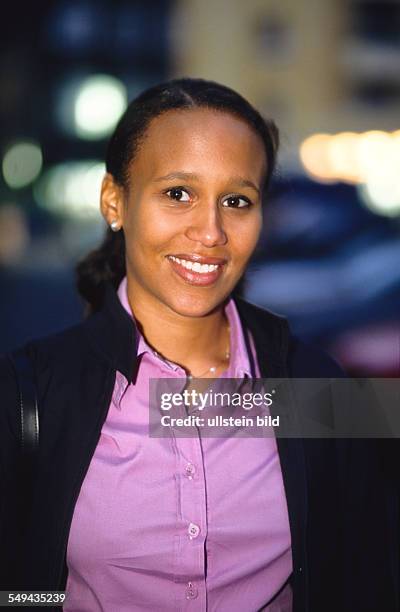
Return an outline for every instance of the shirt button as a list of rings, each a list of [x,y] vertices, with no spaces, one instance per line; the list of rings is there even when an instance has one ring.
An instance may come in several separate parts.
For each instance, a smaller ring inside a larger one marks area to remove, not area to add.
[[[195,538],[199,535],[200,531],[200,529],[198,525],[191,523],[190,523],[188,528],[188,532],[190,539],[194,539]]]
[[[188,582],[186,590],[186,599],[190,600],[193,599],[197,598],[198,594],[198,590],[194,583],[190,582]]]
[[[189,480],[193,479],[196,469],[194,465],[192,463],[188,463],[185,468],[185,473]]]

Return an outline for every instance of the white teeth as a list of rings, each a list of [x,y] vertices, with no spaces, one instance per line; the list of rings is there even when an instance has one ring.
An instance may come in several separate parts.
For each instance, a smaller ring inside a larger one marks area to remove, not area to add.
[[[207,273],[216,271],[218,269],[218,265],[214,264],[201,264],[198,262],[194,262],[186,260],[180,259],[174,256],[169,256],[171,260],[176,262],[184,267],[189,270],[192,270],[198,273]]]

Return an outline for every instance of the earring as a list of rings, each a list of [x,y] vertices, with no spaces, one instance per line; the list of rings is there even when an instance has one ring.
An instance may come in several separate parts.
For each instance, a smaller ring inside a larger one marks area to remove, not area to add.
[[[110,223],[110,227],[113,232],[116,232],[120,230],[121,229],[119,224],[118,221],[115,220]]]

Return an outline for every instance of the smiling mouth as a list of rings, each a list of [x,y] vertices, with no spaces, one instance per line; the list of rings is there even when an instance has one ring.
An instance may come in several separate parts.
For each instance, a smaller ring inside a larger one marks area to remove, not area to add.
[[[224,260],[215,258],[201,258],[193,257],[190,259],[186,259],[168,254],[167,259],[169,260],[174,271],[178,276],[190,284],[201,286],[206,286],[214,284],[218,280],[222,273],[225,262]],[[198,261],[193,261],[193,259],[202,259],[202,262]],[[208,263],[203,263],[205,259]]]

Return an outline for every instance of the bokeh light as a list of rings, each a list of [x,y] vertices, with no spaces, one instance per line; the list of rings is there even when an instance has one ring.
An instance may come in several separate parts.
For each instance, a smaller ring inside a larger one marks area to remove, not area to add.
[[[316,179],[321,182],[333,182],[335,179],[331,166],[329,158],[328,145],[332,135],[320,133],[312,135],[303,141],[300,147],[299,153],[302,164],[305,169],[311,177]]]
[[[374,212],[388,216],[397,216],[400,212],[400,130],[391,133],[380,130],[372,130],[363,133],[345,132],[337,134],[315,134],[307,138],[300,146],[299,155],[304,168],[311,177],[322,183],[326,182],[339,181],[357,185],[358,192],[362,200],[368,208]]]
[[[330,137],[327,144],[328,151],[327,152],[329,166],[332,174],[336,178],[340,177],[341,180],[348,183],[356,183],[360,181],[361,177],[361,172],[360,161],[358,151],[359,141],[358,134],[353,132],[343,132]]]
[[[124,84],[119,80],[111,76],[103,74],[99,74],[88,77],[82,81],[76,91],[74,103],[74,129],[77,136],[84,139],[91,140],[102,139],[110,134],[126,107],[127,103],[127,93]]]
[[[35,186],[34,193],[39,204],[48,211],[66,217],[83,220],[91,218],[99,217],[99,205],[101,182],[105,172],[105,167],[103,163],[97,160],[87,160],[83,161],[70,161],[55,166],[46,171]]]
[[[6,183],[11,189],[17,189],[24,188],[35,180],[40,173],[43,161],[41,149],[38,143],[27,141],[16,142],[9,146],[3,158],[2,165],[3,176]]]
[[[363,201],[370,210],[379,214],[391,217],[394,217],[400,214],[400,179],[388,170],[388,172],[383,172],[378,176],[369,178],[368,182],[361,184],[358,188],[359,193]]]

